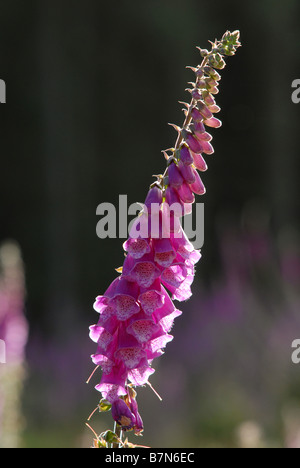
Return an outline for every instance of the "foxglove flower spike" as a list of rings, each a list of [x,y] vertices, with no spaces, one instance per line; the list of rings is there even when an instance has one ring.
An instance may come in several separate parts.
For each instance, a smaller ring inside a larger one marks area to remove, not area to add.
[[[162,152],[168,164],[164,174],[156,176],[157,180],[151,185],[142,211],[131,227],[129,237],[123,245],[126,255],[123,266],[118,271],[121,275],[115,279],[103,295],[97,297],[93,308],[99,313],[98,323],[90,327],[90,337],[97,345],[96,353],[92,357],[94,364],[102,367],[102,378],[96,388],[111,407],[112,415],[117,424],[118,432],[132,430],[138,435],[143,431],[143,424],[136,401],[136,393],[132,388],[145,385],[154,371],[152,365],[156,358],[162,355],[166,346],[174,338],[170,333],[175,319],[183,313],[175,307],[174,301],[185,301],[191,297],[196,265],[202,254],[192,246],[182,228],[180,218],[185,214],[190,212],[195,199],[194,194],[204,195],[205,188],[197,170],[204,172],[208,169],[202,154],[212,154],[214,150],[210,142],[212,138],[206,128],[219,128],[222,122],[213,116],[220,110],[215,101],[214,95],[219,92],[220,71],[226,65],[224,57],[233,55],[239,46],[239,31],[232,32],[227,31],[220,41],[214,41],[210,50],[198,48],[203,59],[202,63],[195,67],[189,67],[195,74],[196,81],[192,84],[193,88],[188,90],[191,94],[191,103],[185,103],[185,118],[182,127],[172,124],[178,134],[174,147]]]

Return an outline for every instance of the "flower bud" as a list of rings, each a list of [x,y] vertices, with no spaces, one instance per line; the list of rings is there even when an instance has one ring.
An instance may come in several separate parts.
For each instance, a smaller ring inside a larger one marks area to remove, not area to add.
[[[205,172],[208,168],[206,163],[204,159],[201,154],[199,154],[193,153],[194,162],[194,166],[199,170],[203,172]]]
[[[207,78],[206,81],[207,88],[214,87],[214,86],[218,86],[220,84],[217,81],[210,77],[211,78]]]
[[[180,150],[180,158],[179,158],[182,163],[186,165],[190,165],[193,164],[193,158],[190,152],[188,147],[184,145],[183,145]]]
[[[196,70],[195,72],[198,79],[199,77],[199,79],[202,78],[204,76],[204,72],[202,68],[199,66]]]
[[[213,117],[213,114],[211,112],[208,108],[203,101],[199,101],[201,102],[198,102],[197,107],[199,111],[204,118],[205,119],[209,119]]]
[[[168,168],[169,185],[172,187],[176,188],[181,186],[180,185],[183,183],[183,179],[177,166],[173,161]]]
[[[218,119],[214,117],[210,118],[212,119],[205,120],[205,125],[206,125],[213,128],[220,128],[222,126],[222,122]]]
[[[180,160],[179,165],[179,169],[181,173],[182,176],[187,183],[190,184],[194,182],[195,182],[195,176],[193,171],[192,166],[184,165]]]
[[[119,399],[113,403],[112,406],[111,410],[113,419],[122,427],[122,430],[131,430],[135,424],[136,422],[136,418],[132,412],[130,410],[123,399]]]
[[[220,53],[215,53],[217,54],[210,55],[208,59],[208,62],[211,67],[219,69],[223,69],[226,65],[226,64]]]
[[[162,190],[157,186],[155,186],[151,188],[148,193],[145,202],[145,204],[148,210],[148,212],[151,212],[151,205],[154,204],[159,204],[159,206],[162,202]]]
[[[173,209],[175,216],[180,217],[182,217],[184,213],[184,209],[180,198],[177,192],[174,188],[169,186],[166,190],[166,201],[169,206]]]
[[[195,180],[190,186],[191,190],[195,193],[199,195],[202,195],[206,193],[206,190],[204,185],[197,171],[195,170],[194,169],[194,174]]]
[[[197,135],[201,133],[205,133],[206,129],[204,123],[202,122],[195,122],[194,124],[190,125],[190,128],[192,132],[197,132]]]
[[[201,141],[201,143],[203,150],[202,152],[209,155],[214,153],[214,149],[210,142],[205,141]]]
[[[214,105],[209,106],[209,110],[214,114],[215,113],[219,113],[221,110],[221,108],[217,105],[216,104]]]
[[[196,87],[199,89],[206,89],[207,85],[207,84],[206,80],[199,79],[201,80],[197,80]]]
[[[190,126],[190,129],[196,137],[200,142],[200,143],[203,141],[210,141],[212,140],[212,136],[208,133],[206,131],[205,127],[203,123],[198,123],[196,122]]]
[[[201,144],[197,139],[191,132],[185,131],[184,133],[183,131],[185,141],[191,150],[192,151],[195,153],[201,153],[203,152],[203,148]]]
[[[189,186],[186,182],[182,182],[184,183],[177,189],[177,191],[183,203],[194,203],[195,199],[194,195]]]
[[[197,122],[199,122],[203,121],[203,117],[202,115],[196,107],[193,107],[191,111],[191,115],[193,120]]]
[[[194,88],[191,92],[192,98],[196,100],[197,100],[197,101],[202,99],[202,95],[200,90],[196,88]]]
[[[203,99],[206,105],[211,106],[216,104],[214,97],[206,90],[202,94]]]
[[[208,88],[208,92],[211,94],[215,95],[219,93],[219,88],[216,86],[211,86]]]

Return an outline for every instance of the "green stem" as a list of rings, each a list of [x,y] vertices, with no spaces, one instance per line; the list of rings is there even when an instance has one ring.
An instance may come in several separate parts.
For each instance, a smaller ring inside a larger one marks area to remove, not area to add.
[[[121,441],[122,439],[122,433],[121,426],[119,426],[116,422],[115,425],[114,432]],[[112,443],[112,448],[120,448],[120,444],[118,443],[114,443],[113,445]]]

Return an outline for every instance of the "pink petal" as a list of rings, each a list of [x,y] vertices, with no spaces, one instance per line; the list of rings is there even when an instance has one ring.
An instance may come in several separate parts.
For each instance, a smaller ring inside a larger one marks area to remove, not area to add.
[[[206,104],[202,101],[200,101],[197,105],[198,109],[204,118],[205,119],[209,119],[213,117],[213,115]]]
[[[176,256],[176,254],[174,250],[171,242],[170,239],[155,239],[154,238],[153,243],[155,254],[154,259],[156,263],[165,268],[171,265]]]
[[[203,151],[203,147],[201,143],[199,141],[193,134],[189,133],[188,133],[185,138],[185,140],[191,151],[195,153],[202,153]]]
[[[212,154],[214,153],[214,149],[212,145],[211,144],[211,143],[204,141],[202,142],[201,143],[203,147],[203,151],[204,153],[210,155],[208,154]]]
[[[94,325],[90,327],[90,336],[91,340],[98,344],[105,349],[107,348],[107,347],[111,342],[113,338],[113,335],[102,327],[98,325]]]
[[[195,176],[192,167],[184,164],[183,164],[180,160],[179,165],[180,172],[184,180],[189,184],[195,182]]]
[[[117,400],[121,396],[128,394],[125,388],[125,383],[127,376],[126,370],[124,366],[120,365],[119,367],[115,366],[109,374],[103,374],[101,380],[100,384],[95,387],[98,391],[102,393],[103,398],[107,400],[112,403]]]
[[[188,147],[184,145],[183,145],[180,150],[180,160],[183,164],[188,165],[189,165],[193,163],[193,158],[190,152]]]
[[[191,190],[195,193],[199,195],[202,195],[206,193],[206,190],[204,185],[197,171],[195,169],[194,171],[195,180],[190,186]]]
[[[188,184],[184,182],[177,190],[178,194],[183,202],[188,204],[190,203],[194,203],[195,199],[194,195],[190,188]]]
[[[209,119],[204,121],[205,125],[206,125],[213,128],[220,128],[222,126],[222,122],[218,119],[214,117],[213,117]]]
[[[175,188],[180,187],[180,186],[183,182],[183,179],[181,174],[177,166],[173,161],[169,166],[168,169],[169,184],[170,186]]]
[[[206,163],[201,154],[199,154],[193,153],[194,163],[195,167],[199,170],[203,172],[205,172],[208,168]]]
[[[155,370],[149,366],[147,359],[146,358],[141,361],[141,362],[138,368],[132,369],[128,372],[128,377],[132,384],[137,386],[141,386],[146,384],[147,383],[150,376],[151,375],[155,372]]]

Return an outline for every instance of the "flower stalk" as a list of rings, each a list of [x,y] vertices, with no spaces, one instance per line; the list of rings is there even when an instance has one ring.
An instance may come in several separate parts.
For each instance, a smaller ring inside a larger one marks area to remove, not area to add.
[[[182,229],[180,218],[191,212],[196,194],[204,195],[205,188],[199,173],[207,170],[205,156],[213,153],[212,137],[206,128],[219,128],[222,122],[213,115],[220,111],[214,96],[219,93],[220,72],[225,66],[225,57],[234,55],[239,45],[239,31],[227,31],[220,41],[211,42],[211,50],[199,49],[203,61],[196,67],[188,67],[195,73],[195,80],[187,90],[191,96],[191,103],[185,103],[183,127],[171,124],[178,133],[174,147],[163,152],[168,164],[164,174],[155,175],[156,181],[151,185],[142,210],[130,231],[128,240],[124,243],[125,259],[123,266],[116,270],[119,274],[102,296],[97,297],[94,308],[99,314],[99,323],[90,327],[90,337],[97,345],[96,353],[92,357],[94,364],[102,369],[102,379],[96,387],[103,397],[98,407],[100,412],[111,411],[115,424],[115,432],[107,431],[99,436],[93,445],[100,448],[133,446],[128,441],[122,442],[122,432],[133,431],[135,435],[143,435],[143,422],[138,410],[136,387],[149,384],[149,378],[154,372],[153,361],[163,354],[167,343],[173,340],[171,331],[175,318],[183,313],[175,307],[174,301],[184,302],[192,296],[191,286],[195,275],[195,266],[201,257],[200,250],[195,250]]]

